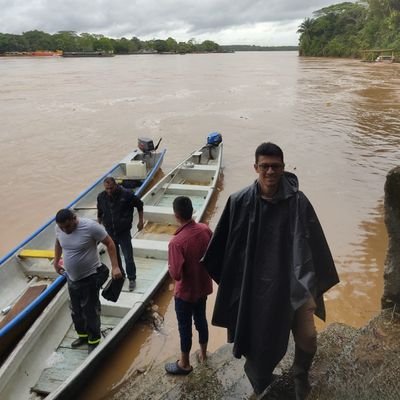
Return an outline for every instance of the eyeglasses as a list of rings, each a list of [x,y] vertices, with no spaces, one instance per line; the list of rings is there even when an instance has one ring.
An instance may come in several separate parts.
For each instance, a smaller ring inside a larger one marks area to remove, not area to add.
[[[281,170],[284,166],[284,164],[280,163],[272,163],[270,164],[264,163],[260,164],[257,164],[258,167],[261,171],[266,172],[271,168],[273,171],[277,171]]]

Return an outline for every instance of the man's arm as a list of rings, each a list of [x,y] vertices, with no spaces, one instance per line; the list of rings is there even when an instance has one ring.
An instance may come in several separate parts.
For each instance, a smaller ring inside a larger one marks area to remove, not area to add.
[[[170,275],[175,281],[180,281],[182,278],[182,273],[184,262],[185,260],[180,247],[172,243],[170,243],[168,249],[168,267]]]
[[[62,274],[65,271],[63,267],[59,265],[60,260],[62,255],[62,248],[58,240],[59,239],[56,239],[55,244],[55,256],[53,261],[53,265],[55,270],[58,274]]]
[[[141,231],[143,229],[144,223],[144,214],[143,210],[139,211],[138,210],[139,220],[139,221],[137,225],[138,230]]]
[[[103,216],[103,211],[101,207],[100,198],[100,193],[97,198],[97,221],[101,224],[102,224]]]
[[[122,277],[122,273],[119,267],[116,251],[115,245],[113,241],[109,235],[107,235],[104,240],[101,241],[107,248],[108,253],[111,261],[112,271],[112,275],[113,279],[118,279]]]
[[[132,194],[132,199],[134,207],[136,207],[138,211],[139,219],[139,221],[137,225],[138,230],[140,231],[143,229],[144,223],[143,203],[137,196],[135,196],[137,195]]]

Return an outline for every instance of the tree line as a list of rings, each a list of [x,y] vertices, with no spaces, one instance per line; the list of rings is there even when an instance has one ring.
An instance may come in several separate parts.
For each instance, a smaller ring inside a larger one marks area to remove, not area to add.
[[[220,48],[227,51],[296,51],[299,49],[298,46],[270,46],[248,45],[221,45]]]
[[[53,51],[59,50],[68,52],[91,51],[98,51],[113,52],[116,54],[127,54],[145,52],[170,53],[220,52],[220,46],[215,42],[208,40],[198,43],[193,38],[187,42],[178,42],[174,39],[170,37],[165,40],[155,39],[147,41],[142,41],[136,37],[128,38],[112,39],[100,34],[83,33],[79,34],[73,31],[60,31],[54,34],[50,34],[39,30],[35,30],[25,32],[20,35],[0,33],[0,54],[10,52],[31,52],[40,50]]]
[[[306,18],[299,27],[297,32],[300,33],[299,44],[299,54],[306,56],[361,57],[364,50],[373,49],[392,49],[396,52],[400,52],[400,0],[364,0],[353,3],[349,1],[329,6],[314,12],[312,18]]]

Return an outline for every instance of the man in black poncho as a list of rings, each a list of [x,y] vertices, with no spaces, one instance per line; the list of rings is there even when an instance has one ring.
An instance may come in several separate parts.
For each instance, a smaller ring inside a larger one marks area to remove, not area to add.
[[[334,262],[322,229],[312,205],[303,193],[298,190],[298,180],[294,174],[284,171],[284,159],[282,150],[274,143],[262,143],[256,150],[254,167],[259,177],[254,184],[230,196],[203,260],[210,275],[219,285],[212,323],[228,329],[228,341],[234,344],[233,351],[234,357],[246,356],[245,371],[256,393],[261,393],[271,383],[273,370],[286,353],[290,331],[293,332],[295,343],[295,357],[292,369],[297,400],[305,399],[310,389],[308,374],[317,346],[316,339],[317,335],[313,314],[325,319],[323,293],[339,282]]]

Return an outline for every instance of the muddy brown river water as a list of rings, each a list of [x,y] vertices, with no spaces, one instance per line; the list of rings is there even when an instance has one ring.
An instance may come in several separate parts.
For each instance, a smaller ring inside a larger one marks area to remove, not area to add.
[[[275,141],[285,152],[286,169],[298,175],[300,186],[314,205],[323,226],[340,274],[341,283],[326,295],[328,322],[337,321],[360,327],[379,310],[387,239],[383,218],[383,189],[386,173],[400,161],[400,64],[365,63],[355,60],[299,58],[295,52],[246,53],[173,56],[119,56],[101,59],[25,58],[0,58],[0,169],[2,173],[0,203],[0,256],[5,254],[75,197],[134,147],[138,136],[162,137],[167,153],[162,169],[166,172],[203,143],[209,131],[221,131],[224,139],[224,168],[217,192],[207,212],[206,220],[213,229],[229,195],[252,182],[256,177],[252,166],[255,147],[262,141]],[[150,321],[142,321],[136,326],[82,393],[84,399],[118,398],[118,390],[134,371],[142,371],[178,353],[179,347],[170,282],[166,282],[154,300],[154,308],[163,319],[157,330]],[[210,351],[225,343],[225,331],[212,327],[210,334]],[[208,303],[208,316],[212,315],[212,296]],[[323,329],[325,324],[319,323],[318,328]]]

